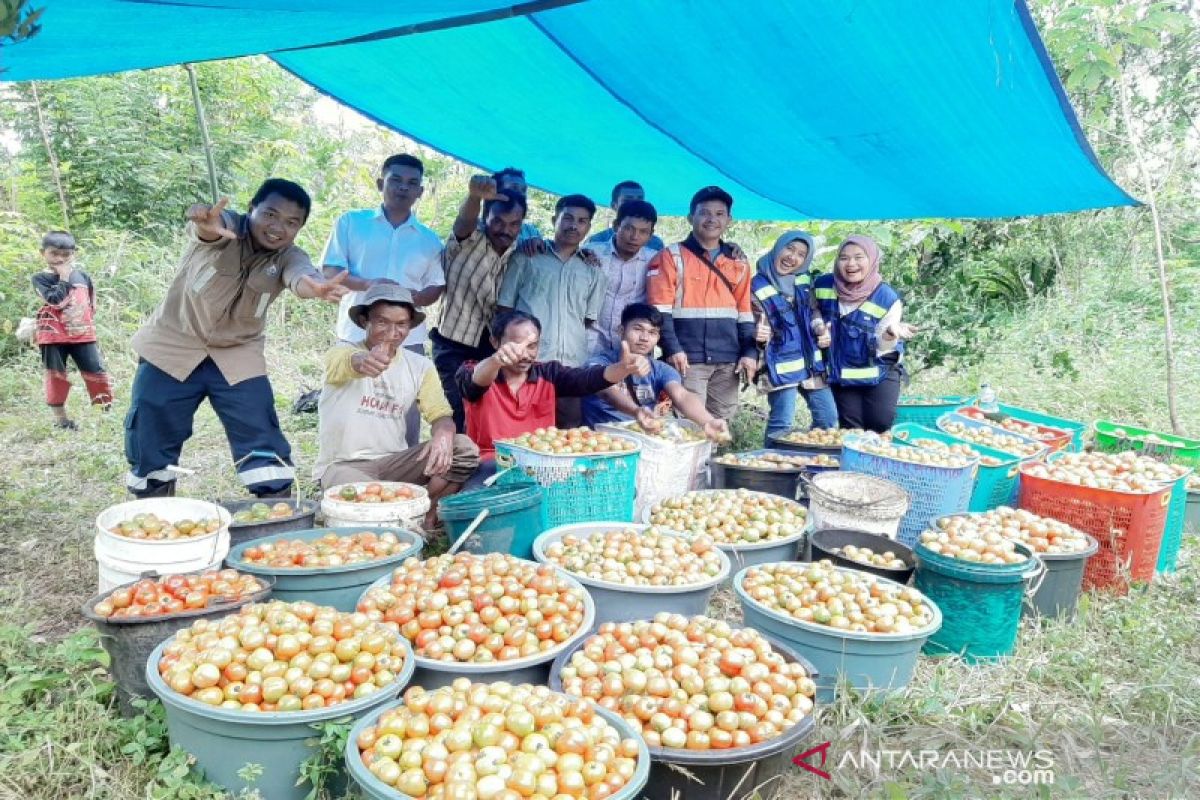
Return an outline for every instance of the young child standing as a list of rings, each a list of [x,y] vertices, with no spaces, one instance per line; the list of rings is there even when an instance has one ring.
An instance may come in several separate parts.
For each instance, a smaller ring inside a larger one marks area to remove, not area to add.
[[[54,414],[56,427],[71,430],[77,429],[76,423],[67,417],[64,406],[71,386],[66,373],[68,357],[73,360],[83,379],[93,404],[102,406],[107,410],[113,399],[111,379],[104,367],[98,346],[94,319],[95,301],[93,284],[88,275],[76,267],[74,261],[76,242],[71,234],[63,231],[51,231],[42,238],[41,254],[47,268],[31,277],[34,287],[45,304],[37,313],[35,339],[40,350],[45,372],[46,401]]]

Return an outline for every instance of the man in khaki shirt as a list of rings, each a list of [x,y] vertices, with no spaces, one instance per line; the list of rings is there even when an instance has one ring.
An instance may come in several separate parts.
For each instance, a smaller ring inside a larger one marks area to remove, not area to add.
[[[226,199],[213,206],[198,204],[188,209],[187,244],[166,296],[131,342],[139,357],[126,424],[127,487],[138,497],[173,495],[175,474],[169,467],[176,465],[200,403],[207,398],[223,424],[241,481],[248,491],[260,497],[289,496],[295,475],[289,445],[281,431],[266,370],[264,329],[268,306],[288,287],[300,298],[317,298],[336,303],[347,292],[340,279],[326,280],[305,252],[292,244],[308,217],[312,202],[303,188],[291,181],[273,178],[264,182],[253,197],[247,216],[225,210]]]
[[[326,489],[342,483],[365,481],[396,481],[426,486],[432,503],[425,525],[430,530],[436,521],[437,500],[458,491],[479,465],[479,449],[468,437],[456,433],[451,410],[432,360],[402,347],[410,331],[424,321],[426,315],[415,307],[411,293],[398,285],[381,284],[368,289],[348,312],[350,320],[367,334],[365,340],[356,344],[342,342],[325,356],[325,382],[319,403],[320,449],[313,476]],[[422,444],[408,437],[406,418],[411,408],[417,408],[432,430],[430,440]]]

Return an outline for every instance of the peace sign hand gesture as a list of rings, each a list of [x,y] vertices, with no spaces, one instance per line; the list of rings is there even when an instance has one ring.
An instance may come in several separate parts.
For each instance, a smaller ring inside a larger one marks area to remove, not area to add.
[[[228,204],[228,197],[220,199],[215,205],[201,204],[194,204],[187,211],[186,218],[195,225],[197,236],[204,241],[215,242],[224,239],[238,239],[237,233],[226,227],[222,212]]]

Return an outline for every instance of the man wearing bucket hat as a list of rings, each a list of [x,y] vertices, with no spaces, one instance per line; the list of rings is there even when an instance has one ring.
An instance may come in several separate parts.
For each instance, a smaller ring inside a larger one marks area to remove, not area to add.
[[[401,347],[409,332],[424,322],[426,315],[416,308],[410,291],[395,284],[378,284],[368,289],[348,312],[349,319],[366,333],[360,344],[340,343],[325,356],[325,381],[318,407],[320,449],[313,476],[325,489],[338,484],[360,481],[398,481],[426,486],[433,504],[426,519],[426,528],[435,526],[437,499],[457,492],[479,464],[479,449],[468,437],[456,434],[451,410],[432,360]],[[431,428],[431,439],[421,445],[408,439],[404,417],[414,405]]]

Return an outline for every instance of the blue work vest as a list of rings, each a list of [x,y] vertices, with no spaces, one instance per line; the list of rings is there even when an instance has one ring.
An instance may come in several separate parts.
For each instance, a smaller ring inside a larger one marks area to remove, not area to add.
[[[840,312],[834,277],[832,273],[818,276],[813,289],[820,310],[826,322],[832,326],[829,365],[829,382],[838,385],[876,385],[886,377],[892,360],[881,360],[877,354],[876,330],[879,323],[900,296],[888,284],[882,283],[858,308],[843,316]],[[897,357],[903,353],[904,345],[902,341],[897,343],[896,351]]]
[[[770,383],[774,386],[784,386],[801,382],[816,374],[825,373],[825,365],[812,333],[810,306],[811,276],[807,272],[795,275],[795,290],[791,303],[763,274],[756,274],[751,281],[751,291],[761,307],[773,332],[765,348],[765,362]]]

